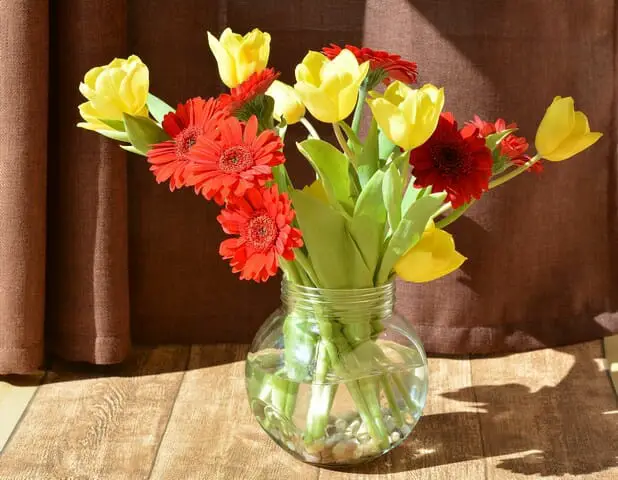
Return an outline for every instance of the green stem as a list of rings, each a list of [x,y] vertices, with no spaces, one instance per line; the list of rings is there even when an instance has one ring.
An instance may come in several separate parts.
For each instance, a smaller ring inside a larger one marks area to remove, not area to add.
[[[304,117],[300,119],[300,121],[305,128],[306,128],[312,138],[319,139],[321,138],[311,123]]]
[[[402,427],[404,422],[403,417],[398,405],[393,391],[391,385],[391,375],[383,375],[380,380],[392,413],[395,422],[398,427]]]
[[[342,129],[338,123],[333,123],[333,129],[338,142],[346,156],[352,161],[354,160],[355,156],[349,147],[345,139]]]
[[[352,123],[351,127],[354,133],[358,135],[361,119],[362,121],[362,115],[367,94],[367,87],[365,83],[363,83],[359,90],[357,102],[355,109]]]
[[[318,278],[309,260],[301,249],[295,249],[295,260],[298,264],[305,272],[313,284],[313,286],[319,286]]]
[[[489,189],[495,188],[512,179],[529,169],[533,165],[541,159],[540,153],[539,155],[538,153],[523,165],[516,169],[496,179],[492,180],[489,184]]]
[[[436,227],[441,229],[449,225],[463,215],[472,204],[474,204],[475,200],[472,200],[471,202],[460,207],[454,210],[447,216],[441,220],[435,223]],[[442,213],[444,212],[439,212]]]

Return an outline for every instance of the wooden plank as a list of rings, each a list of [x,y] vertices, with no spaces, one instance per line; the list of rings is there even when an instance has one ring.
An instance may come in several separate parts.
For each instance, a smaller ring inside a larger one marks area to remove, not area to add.
[[[246,396],[244,378],[244,361],[248,347],[240,345],[193,346],[188,369],[179,392],[167,430],[162,440],[151,478],[156,479],[217,479],[270,480],[300,478],[308,480],[317,478],[318,470],[294,459],[278,447],[261,429],[251,414]]]
[[[581,476],[587,479],[618,479],[618,417],[615,413],[616,400],[602,362],[601,341],[596,341],[557,349],[547,349],[496,358],[476,359],[472,361],[472,377],[477,399],[485,411],[480,417],[484,451],[489,465],[488,478],[495,479],[529,478],[539,476],[554,478]]]
[[[15,428],[18,424],[31,400],[35,394],[45,372],[39,372],[31,375],[10,375],[0,376],[0,455]]]
[[[470,361],[466,358],[459,359],[429,358],[429,374],[430,388],[427,405],[422,418],[408,440],[387,455],[373,462],[342,472],[327,470],[320,470],[320,480],[342,480],[348,478],[374,480],[378,478],[391,479],[419,479],[444,480],[485,478],[485,461],[483,457],[480,427],[474,392],[471,386]]]
[[[108,479],[130,479],[147,478],[183,376],[188,359],[189,347],[163,347],[154,349],[136,349],[130,359],[121,366],[109,367],[96,367],[89,365],[57,363],[48,373],[35,398],[0,458],[0,478],[13,480],[53,478]]]
[[[614,389],[617,396],[618,394],[618,335],[613,335],[604,339],[604,352],[606,360],[608,372],[613,383]]]

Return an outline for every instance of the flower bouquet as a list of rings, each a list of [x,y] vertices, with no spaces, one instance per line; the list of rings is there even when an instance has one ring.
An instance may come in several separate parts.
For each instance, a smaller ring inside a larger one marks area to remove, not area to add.
[[[409,324],[394,311],[394,277],[418,283],[430,281],[456,270],[466,259],[456,251],[452,236],[444,230],[485,193],[523,173],[542,171],[542,159],[554,162],[567,159],[595,143],[602,134],[591,132],[585,114],[575,110],[573,98],[556,97],[538,127],[534,155],[528,155],[528,141],[516,135],[517,125],[503,121],[487,122],[476,116],[460,129],[452,114],[444,112],[444,89],[427,84],[415,88],[417,65],[387,52],[332,44],[320,52],[310,51],[296,68],[294,87],[278,81],[279,72],[267,67],[271,36],[256,29],[243,36],[226,29],[218,39],[209,33],[207,38],[228,92],[212,98],[192,98],[174,108],[149,92],[149,69],[134,55],[88,71],[79,89],[88,101],[79,106],[83,127],[120,142],[123,149],[145,157],[158,183],[168,182],[170,190],[187,187],[222,207],[217,220],[228,237],[218,250],[242,280],[265,281],[283,270],[282,306],[267,320],[256,335],[246,362],[247,390],[252,412],[266,432],[283,448],[302,460],[316,464],[345,465],[377,457],[404,441],[422,413],[427,393],[427,364],[422,345]],[[299,189],[287,173],[284,141],[288,128],[302,126],[308,135],[295,146],[316,173],[314,182]],[[306,113],[331,127],[333,142],[321,139]],[[364,112],[372,115],[361,130]]]

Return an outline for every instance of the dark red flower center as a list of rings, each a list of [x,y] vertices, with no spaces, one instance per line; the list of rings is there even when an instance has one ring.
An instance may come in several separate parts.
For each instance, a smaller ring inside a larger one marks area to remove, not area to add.
[[[219,162],[219,169],[226,173],[238,173],[248,169],[254,165],[253,156],[250,150],[243,146],[234,146],[225,150],[220,157]]]
[[[175,137],[176,149],[176,154],[179,159],[185,159],[186,154],[188,153],[191,148],[196,142],[199,135],[199,132],[197,128],[193,126],[189,126],[183,130]]]
[[[247,243],[257,251],[263,251],[272,246],[276,239],[278,234],[278,230],[274,220],[271,217],[264,213],[258,213],[248,222],[246,234]]]
[[[467,161],[468,154],[460,149],[457,145],[450,145],[436,145],[431,148],[431,156],[433,164],[438,171],[444,176],[454,178],[466,175],[470,172],[470,162]]]

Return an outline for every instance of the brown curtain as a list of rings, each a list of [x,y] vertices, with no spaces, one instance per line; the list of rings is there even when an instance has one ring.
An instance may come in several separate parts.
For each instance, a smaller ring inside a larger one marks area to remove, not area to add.
[[[421,79],[447,87],[447,107],[462,119],[479,115],[519,120],[523,133],[532,139],[537,122],[555,94],[574,96],[595,129],[605,132],[605,138],[586,154],[560,165],[549,165],[541,176],[528,175],[489,195],[451,228],[459,248],[470,259],[456,275],[422,286],[399,285],[399,307],[416,325],[429,351],[439,353],[482,353],[520,350],[587,340],[618,330],[618,248],[616,188],[616,0],[535,1],[481,0],[354,0],[299,2],[236,0],[170,2],[165,0],[0,0],[0,307],[0,373],[24,373],[40,367],[45,352],[73,360],[105,364],[123,361],[132,343],[247,342],[278,301],[277,280],[263,286],[237,280],[216,253],[222,236],[215,221],[217,208],[186,191],[172,193],[154,182],[143,159],[124,153],[113,142],[76,128],[79,81],[91,66],[107,63],[111,58],[136,53],[150,66],[152,91],[173,104],[195,95],[209,96],[220,92],[216,68],[205,39],[205,30],[218,32],[228,25],[240,32],[257,26],[273,34],[271,61],[291,83],[294,67],[307,49],[317,49],[329,42],[359,44],[391,50],[419,63]],[[288,162],[298,181],[308,178],[308,168],[292,154]]]

